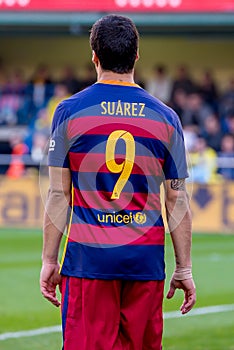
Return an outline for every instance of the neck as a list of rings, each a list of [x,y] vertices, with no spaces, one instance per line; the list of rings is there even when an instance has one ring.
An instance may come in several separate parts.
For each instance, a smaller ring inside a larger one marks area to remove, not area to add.
[[[98,80],[98,81],[107,80],[121,81],[125,82],[134,83],[134,71],[133,71],[130,73],[126,73],[122,74],[116,73],[109,71],[99,71],[97,76]]]

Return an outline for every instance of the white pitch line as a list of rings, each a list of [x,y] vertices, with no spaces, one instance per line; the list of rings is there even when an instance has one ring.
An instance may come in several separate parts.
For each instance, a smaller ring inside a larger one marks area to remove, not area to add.
[[[28,337],[46,334],[53,333],[61,332],[61,326],[51,326],[53,327],[48,327],[30,330],[26,331],[12,332],[0,334],[0,341],[1,341],[14,338]]]
[[[164,319],[171,319],[183,317],[188,317],[202,315],[217,313],[227,312],[234,311],[234,304],[225,305],[222,305],[196,308],[192,310],[187,314],[186,315],[182,315],[179,311],[175,311],[169,312],[164,313]],[[0,341],[16,338],[29,337],[46,334],[57,333],[62,331],[61,326],[51,326],[53,327],[48,327],[31,330],[15,332],[12,332],[0,334]]]
[[[208,314],[225,312],[234,311],[234,304],[228,304],[226,305],[221,305],[205,307],[197,308],[192,309],[188,314],[182,315],[181,312],[177,311],[167,312],[164,314],[164,319],[169,319],[183,317],[188,317],[200,315],[204,315]]]

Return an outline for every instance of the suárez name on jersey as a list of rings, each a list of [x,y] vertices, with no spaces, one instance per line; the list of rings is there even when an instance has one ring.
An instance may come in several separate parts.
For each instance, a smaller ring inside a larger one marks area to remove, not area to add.
[[[102,111],[101,114],[104,115],[114,115],[118,116],[118,115],[122,116],[137,117],[145,117],[144,111],[145,107],[144,103],[136,103],[123,102],[120,100],[116,101],[118,102],[102,101],[101,104]]]

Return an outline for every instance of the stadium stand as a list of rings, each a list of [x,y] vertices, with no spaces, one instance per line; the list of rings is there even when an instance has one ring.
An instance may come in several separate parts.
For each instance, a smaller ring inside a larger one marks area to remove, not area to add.
[[[165,103],[175,109],[179,116],[184,129],[186,145],[193,159],[192,164],[194,174],[198,174],[202,170],[204,176],[197,176],[194,180],[203,183],[218,181],[223,177],[234,181],[234,172],[231,162],[234,156],[234,80],[230,78],[229,84],[224,91],[220,91],[211,71],[204,70],[200,80],[195,82],[185,64],[179,65],[174,77],[168,73],[167,67],[162,64],[156,64],[152,69],[152,76],[146,81],[141,80],[140,84],[156,97],[163,99]],[[24,77],[24,73],[19,68],[7,73],[1,63],[0,72],[0,134],[1,172],[13,176],[11,160],[14,156],[21,157],[26,166],[18,172],[18,176],[22,176],[28,167],[37,167],[43,157],[43,153],[48,140],[51,121],[55,109],[59,102],[74,93],[80,91],[95,82],[95,73],[91,65],[86,65],[82,79],[77,77],[72,66],[64,66],[59,82],[54,79],[46,64],[42,64],[35,68],[33,76],[28,81]],[[203,161],[208,157],[214,159],[211,163],[210,175],[204,175],[206,173],[204,163],[207,167],[210,162]]]

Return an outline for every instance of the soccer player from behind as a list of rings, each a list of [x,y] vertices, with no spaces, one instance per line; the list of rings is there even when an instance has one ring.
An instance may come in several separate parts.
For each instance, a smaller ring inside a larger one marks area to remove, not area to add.
[[[138,57],[138,32],[132,21],[126,17],[108,14],[93,25],[90,36],[90,42],[93,54],[92,60],[97,70],[97,83],[61,102],[54,114],[49,151],[49,170],[50,184],[44,219],[44,237],[40,283],[42,295],[56,306],[60,305],[55,288],[60,284],[64,350],[161,350],[163,325],[162,308],[165,275],[164,266],[164,249],[165,231],[161,214],[160,185],[164,183],[166,213],[175,253],[175,268],[167,297],[171,298],[177,288],[184,290],[184,301],[181,307],[182,314],[189,312],[195,303],[196,295],[191,269],[191,218],[185,184],[187,173],[183,136],[178,117],[172,110],[134,83],[134,65]],[[64,253],[60,267],[58,261],[59,246],[66,224],[68,229]]]

